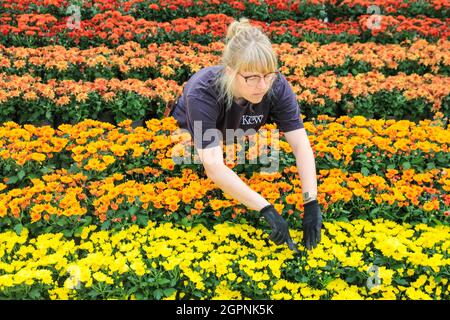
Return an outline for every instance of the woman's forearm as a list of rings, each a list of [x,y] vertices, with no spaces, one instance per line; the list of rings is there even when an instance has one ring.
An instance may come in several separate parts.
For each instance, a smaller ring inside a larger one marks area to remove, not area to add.
[[[317,181],[315,160],[313,152],[311,146],[306,146],[301,148],[296,152],[293,153],[295,154],[297,167],[301,181],[302,187],[302,197],[307,192],[311,196],[317,196]],[[311,201],[313,199],[309,200],[304,199],[304,203]]]
[[[247,184],[245,184],[235,172],[224,164],[223,166],[221,165],[215,167],[214,170],[207,170],[207,174],[210,179],[220,188],[226,193],[245,205],[250,209],[259,211],[266,206],[270,204],[267,200],[263,198],[260,194],[251,189]]]

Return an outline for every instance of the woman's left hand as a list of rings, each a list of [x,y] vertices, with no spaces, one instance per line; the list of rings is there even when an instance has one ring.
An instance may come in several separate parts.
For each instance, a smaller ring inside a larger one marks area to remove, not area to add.
[[[303,240],[304,244],[308,250],[316,248],[318,243],[320,243],[321,239],[322,217],[319,205],[317,200],[313,200],[304,204],[304,215],[302,224],[303,226]]]

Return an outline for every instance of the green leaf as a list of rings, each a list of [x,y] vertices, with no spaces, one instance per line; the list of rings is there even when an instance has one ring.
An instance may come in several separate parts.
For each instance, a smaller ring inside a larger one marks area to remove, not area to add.
[[[394,278],[394,280],[396,283],[400,285],[405,286],[409,285],[409,283],[404,279],[398,279]]]
[[[85,219],[84,224],[86,225],[90,225],[92,221],[92,217],[91,216],[87,216]]]
[[[402,165],[404,170],[405,168],[407,170],[411,168],[411,164],[408,162],[404,162]]]
[[[18,177],[16,176],[11,176],[13,177],[8,177],[8,182],[7,180],[6,184],[13,184],[17,183],[18,179]]]
[[[431,163],[427,163],[427,168],[425,169],[429,170],[437,168],[436,167],[434,163],[435,162],[429,162]]]
[[[101,229],[102,230],[106,230],[110,228],[111,223],[112,222],[108,220],[106,221],[103,223],[102,222]]]
[[[441,153],[439,153],[436,155],[436,159],[440,162],[446,162],[447,160],[447,156]]]
[[[367,167],[363,167],[361,170],[361,172],[364,176],[368,176],[370,173],[369,169]]]
[[[148,222],[148,216],[140,214],[141,215],[137,215],[137,219],[136,219],[138,224],[142,226],[147,226]]]
[[[137,300],[144,300],[145,298],[145,296],[141,293],[136,293],[135,296]]]
[[[163,290],[164,294],[166,297],[171,296],[175,291],[176,293],[176,289],[172,288],[168,288]]]
[[[75,229],[74,236],[79,237],[81,234],[84,227],[79,227]]]
[[[29,294],[31,299],[37,299],[41,297],[41,294],[39,288],[35,288],[31,290]]]
[[[153,293],[153,294],[155,298],[155,299],[160,300],[161,298],[164,294],[163,290],[159,289],[156,289]]]
[[[14,230],[18,236],[20,236],[23,229],[23,225],[22,224],[18,224],[14,226]]]
[[[352,274],[346,277],[346,282],[351,283],[353,283],[357,278],[356,274]]]
[[[135,215],[138,210],[139,209],[135,206],[132,206],[128,211],[129,214],[131,215]]]
[[[73,230],[68,230],[66,229],[62,231],[62,232],[65,237],[70,238],[73,236]]]
[[[17,175],[19,180],[22,180],[25,176],[25,172],[26,171],[23,170],[19,171]]]
[[[379,212],[381,209],[381,207],[377,207],[371,210],[371,214],[375,214]]]
[[[160,278],[162,279],[158,279],[157,284],[160,285],[164,285],[170,283],[170,280],[165,278]]]

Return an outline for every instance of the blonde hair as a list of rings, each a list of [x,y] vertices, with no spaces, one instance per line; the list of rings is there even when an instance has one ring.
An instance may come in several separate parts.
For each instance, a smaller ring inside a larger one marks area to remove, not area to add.
[[[221,59],[220,65],[223,67],[219,73],[215,83],[219,91],[219,100],[224,100],[227,112],[233,103],[234,83],[238,72],[256,72],[266,74],[278,70],[278,60],[271,43],[269,39],[259,27],[252,26],[247,18],[240,18],[239,21],[233,21],[228,27],[225,42],[225,47]],[[229,66],[233,71],[229,77],[226,73],[226,67]],[[269,95],[272,95],[272,85],[269,90]]]

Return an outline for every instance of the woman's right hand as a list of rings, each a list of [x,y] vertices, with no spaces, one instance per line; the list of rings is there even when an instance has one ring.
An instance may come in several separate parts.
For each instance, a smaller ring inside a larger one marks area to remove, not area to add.
[[[298,253],[298,250],[290,235],[288,225],[284,218],[278,213],[272,204],[267,206],[260,210],[260,212],[266,220],[271,228],[272,232],[268,238],[276,244],[280,245],[287,242],[289,248],[294,251]]]

